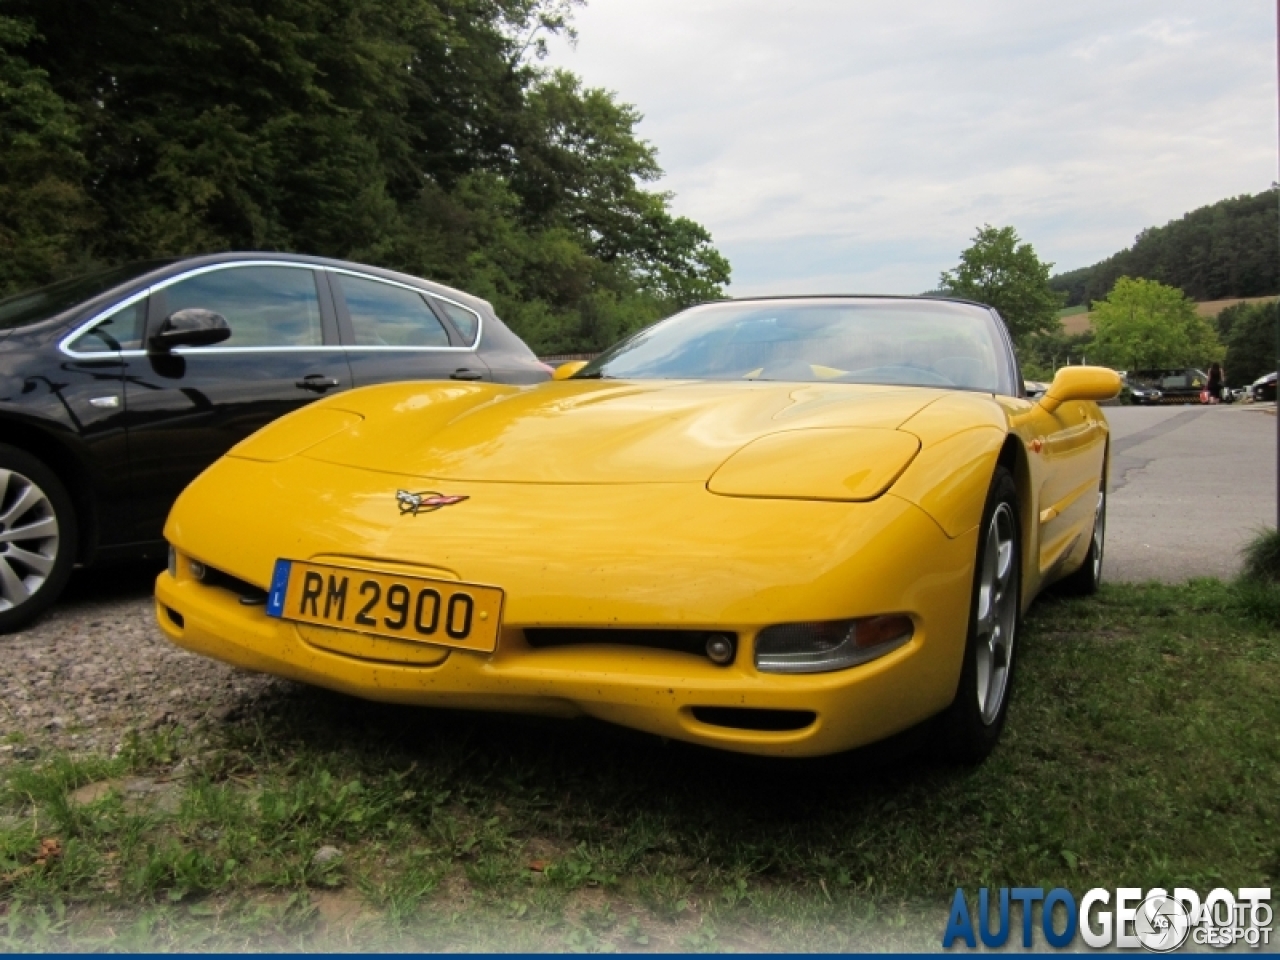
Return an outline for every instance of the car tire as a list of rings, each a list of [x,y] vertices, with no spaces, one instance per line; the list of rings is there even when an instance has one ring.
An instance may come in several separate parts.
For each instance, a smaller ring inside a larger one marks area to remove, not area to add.
[[[998,465],[990,487],[981,521],[969,616],[967,639],[958,687],[952,704],[938,719],[941,735],[938,742],[946,759],[971,765],[980,762],[995,748],[1005,721],[1014,672],[1017,636],[1021,625],[1021,536],[1016,486],[1009,469]]]
[[[1089,549],[1083,564],[1080,568],[1057,583],[1058,592],[1073,596],[1087,596],[1096,594],[1100,586],[1105,545],[1106,505],[1105,476],[1101,481],[1096,503],[1094,524]]]
[[[65,586],[74,564],[78,533],[75,514],[70,497],[61,481],[44,463],[24,451],[5,444],[0,444],[0,633],[8,633],[25,625],[55,602]]]

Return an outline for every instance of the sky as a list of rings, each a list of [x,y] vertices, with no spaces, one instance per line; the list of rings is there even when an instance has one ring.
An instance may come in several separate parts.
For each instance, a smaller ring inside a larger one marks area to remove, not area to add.
[[[1225,197],[1261,191],[1277,179],[1276,7],[1265,0],[913,0],[909,3],[820,0],[591,0],[575,14],[577,46],[553,39],[547,65],[573,70],[590,86],[607,88],[645,115],[637,132],[657,148],[674,211],[702,223],[734,267],[731,293],[917,293],[934,288],[982,224],[1012,225],[1057,272],[1086,266],[1130,245],[1138,232]]]

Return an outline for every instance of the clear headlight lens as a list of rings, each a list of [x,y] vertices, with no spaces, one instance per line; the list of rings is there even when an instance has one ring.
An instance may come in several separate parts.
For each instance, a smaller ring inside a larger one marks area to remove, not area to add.
[[[885,654],[909,641],[914,633],[914,624],[905,614],[848,620],[793,623],[768,627],[758,634],[755,644],[755,661],[757,669],[763,672],[800,674],[836,671],[867,662]]]
[[[170,544],[168,548],[167,567],[167,572],[172,578],[177,578],[177,550]]]

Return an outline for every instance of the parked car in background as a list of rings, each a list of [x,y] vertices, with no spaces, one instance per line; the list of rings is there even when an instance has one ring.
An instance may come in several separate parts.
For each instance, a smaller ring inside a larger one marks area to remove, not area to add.
[[[234,444],[284,413],[356,386],[406,380],[489,381],[522,385],[549,379],[550,372],[480,298],[414,277],[349,262],[281,254],[232,253],[129,265],[77,278],[0,300],[0,632],[15,629],[52,603],[76,563],[163,553],[162,526],[171,505],[184,486]]]
[[[1255,402],[1269,401],[1275,402],[1277,398],[1277,372],[1272,372],[1259,377],[1250,387],[1252,398]]]
[[[1201,403],[1201,394],[1208,382],[1207,373],[1195,368],[1160,368],[1126,371],[1125,380],[1133,403],[1139,405],[1190,403]]]

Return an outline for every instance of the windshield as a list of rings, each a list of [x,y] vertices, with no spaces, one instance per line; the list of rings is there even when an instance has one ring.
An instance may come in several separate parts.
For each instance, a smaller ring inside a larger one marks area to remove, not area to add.
[[[130,264],[75,277],[0,300],[0,331],[13,329],[42,321],[74,307],[78,304],[114,287],[127,282],[172,261],[168,260],[154,260]]]
[[[820,381],[950,387],[1009,393],[1003,343],[990,310],[974,305],[939,300],[831,299],[720,302],[692,308],[644,330],[607,351],[577,374],[577,378],[678,379]]]

